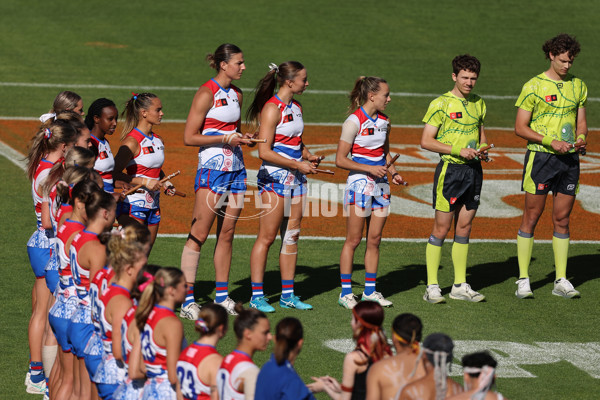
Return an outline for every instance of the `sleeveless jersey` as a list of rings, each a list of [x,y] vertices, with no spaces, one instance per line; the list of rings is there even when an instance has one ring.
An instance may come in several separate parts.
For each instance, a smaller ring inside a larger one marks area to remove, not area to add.
[[[111,151],[110,145],[106,138],[102,140],[91,134],[91,144],[96,149],[97,157],[94,166],[93,165],[94,170],[98,172],[104,182],[104,190],[111,193],[114,192],[113,169],[114,171],[114,157]]]
[[[48,175],[50,171],[54,164],[46,159],[42,159],[40,163],[37,167],[32,181],[32,195],[34,207],[37,223],[38,228],[41,227],[41,210],[42,202],[45,200],[42,196],[41,189],[41,185]]]
[[[583,81],[570,74],[563,80],[556,81],[547,77],[544,72],[529,80],[523,87],[522,91],[515,105],[519,108],[531,112],[530,128],[541,135],[552,137],[553,139],[565,141],[572,144],[576,141],[577,116],[579,108],[585,108],[587,101],[587,87]],[[527,148],[532,151],[560,154],[550,146],[545,146],[539,143],[528,142]],[[574,153],[577,149],[572,149],[568,152]]]
[[[133,138],[138,142],[139,150],[138,154],[127,164],[126,171],[129,176],[155,179],[159,179],[162,166],[164,162],[164,145],[162,140],[159,136],[152,133],[148,137],[138,129],[134,128],[127,136]],[[154,191],[148,191],[144,189],[139,193],[137,192],[127,196],[125,202],[135,206],[150,209],[154,209],[159,208],[159,200],[160,190]]]
[[[126,370],[128,367],[128,360],[134,344],[130,342],[127,336],[130,324],[134,321],[137,307],[135,303],[127,312],[124,317],[121,324],[121,338],[122,354]]]
[[[158,305],[156,305],[150,313],[141,336],[141,340],[142,354],[146,368],[148,378],[168,378],[166,358],[167,356],[166,348],[159,345],[154,341],[154,330],[158,322],[165,317],[175,316],[175,313],[169,308]]]
[[[97,332],[101,332],[100,316],[102,311],[102,308],[100,302],[100,297],[105,294],[108,289],[108,284],[114,275],[114,271],[110,266],[106,266],[97,273],[92,279],[90,283],[89,293],[91,309],[91,318]]]
[[[378,112],[375,119],[371,118],[361,107],[346,119],[353,122],[358,126],[358,133],[354,140],[351,151],[352,160],[361,164],[381,166],[386,164],[384,151],[384,147],[390,124],[388,117],[383,114]],[[357,193],[373,196],[389,195],[390,191],[387,176],[381,178],[377,178],[367,173],[360,171],[350,171],[347,180],[347,190],[351,190]]]
[[[275,135],[272,147],[272,150],[282,157],[298,161],[302,161],[302,135],[304,126],[303,119],[302,107],[297,101],[293,100],[288,104],[283,103],[275,94],[266,104],[272,103],[276,105],[280,112],[280,118],[275,130]],[[286,185],[295,185],[306,183],[306,176],[298,171],[290,171],[289,169],[263,161],[260,169],[258,175],[260,179],[274,182]]]
[[[118,295],[122,295],[129,298],[130,294],[129,290],[113,283],[109,287],[107,291],[100,298],[99,304],[100,310],[99,319],[101,330],[101,337],[105,353],[112,354],[112,332],[113,328],[111,324],[107,321],[105,313],[106,313],[106,306],[112,298]]]
[[[70,260],[70,249],[64,247],[70,236],[77,232],[82,231],[85,227],[82,223],[68,219],[67,219],[63,225],[59,229],[57,235],[58,254],[60,262],[59,273],[61,286],[67,287],[68,286],[72,286],[72,274]]]
[[[225,357],[217,373],[217,387],[220,400],[244,400],[244,393],[237,392],[240,382],[240,375],[249,368],[258,368],[253,362],[249,355],[238,350],[235,350]]]
[[[79,299],[89,302],[90,276],[90,270],[82,267],[81,266],[78,259],[78,255],[83,245],[91,241],[99,241],[97,233],[90,232],[84,229],[83,231],[78,233],[73,240],[70,250],[70,258],[71,270],[75,286]]]
[[[480,132],[480,128],[484,123],[486,112],[486,105],[482,98],[475,94],[469,94],[467,98],[460,98],[456,96],[451,92],[447,92],[431,102],[423,120],[426,124],[438,127],[436,139],[440,142],[449,145],[456,145],[462,148],[471,148],[475,149],[479,147]],[[479,162],[478,160],[472,161],[467,160],[462,157],[449,154],[441,154],[441,159],[450,163],[461,164]]]
[[[205,357],[214,354],[218,354],[214,346],[202,344],[194,342],[182,352],[177,363],[177,375],[181,385],[181,391],[185,400],[209,400],[211,392],[210,386],[201,381],[198,375],[198,367]]]
[[[213,94],[213,104],[206,115],[205,119],[200,129],[201,135],[225,135],[235,133],[238,129],[241,114],[238,93],[241,93],[240,89],[232,85],[227,89],[222,88],[213,78],[201,86],[210,89]],[[236,171],[244,169],[243,154],[240,146],[231,147],[233,146],[223,143],[218,143],[212,145],[200,147],[198,155],[199,161],[198,166],[198,170],[203,168],[224,171]]]

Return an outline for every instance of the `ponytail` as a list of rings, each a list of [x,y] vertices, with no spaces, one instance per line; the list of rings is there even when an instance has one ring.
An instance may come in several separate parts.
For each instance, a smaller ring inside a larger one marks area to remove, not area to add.
[[[378,86],[382,83],[388,83],[384,79],[377,77],[369,77],[361,76],[356,80],[353,88],[349,96],[350,101],[350,105],[348,110],[348,114],[352,113],[361,106],[366,103],[369,93],[376,93],[380,90]]]
[[[76,133],[72,126],[64,121],[50,119],[40,125],[38,131],[31,140],[27,160],[27,174],[30,180],[33,180],[37,168],[43,157],[49,153],[59,148],[60,144],[70,145],[75,143]]]
[[[139,224],[131,224],[121,230],[106,234],[110,236],[107,244],[108,256],[108,262],[114,270],[117,277],[119,277],[121,273],[127,265],[132,265],[138,259],[140,254],[146,252],[146,246],[150,240],[150,234],[148,229],[145,225]],[[111,197],[113,195],[107,194]]]
[[[157,97],[154,93],[132,93],[132,97],[126,102],[125,108],[121,115],[122,118],[125,117],[125,121],[120,139],[122,141],[126,136],[129,133],[139,124],[139,115],[141,110],[147,109],[151,108],[152,100]]]
[[[199,316],[195,323],[195,329],[199,334],[199,338],[215,334],[216,330],[219,326],[224,326],[225,331],[228,326],[228,314],[225,308],[215,303],[209,303],[202,306]]]
[[[246,116],[247,123],[251,126],[251,129],[257,129],[259,116],[262,109],[266,103],[274,94],[276,87],[280,87],[288,80],[293,80],[299,71],[306,68],[298,61],[287,61],[278,66],[272,63],[269,66],[270,70],[259,82],[255,90],[255,96],[253,101],[249,107]]]
[[[183,279],[183,274],[180,269],[171,267],[165,267],[158,270],[153,281],[145,288],[141,296],[139,304],[135,314],[136,325],[141,333],[144,331],[144,327],[147,321],[149,315],[156,304],[164,298],[167,287],[173,287],[180,283]]]
[[[64,175],[68,168],[80,166],[88,169],[93,167],[95,160],[94,154],[89,150],[85,148],[77,146],[73,146],[66,154],[63,162],[55,164],[51,169],[47,177],[42,184],[41,191],[44,196],[48,195],[52,189],[52,188]]]
[[[279,322],[276,327],[276,336],[274,352],[274,356],[278,365],[282,365],[288,358],[291,351],[295,349],[300,341],[303,337],[303,328],[300,321],[298,319],[291,317],[286,317]]]
[[[77,106],[78,102],[83,99],[76,93],[71,91],[61,91],[56,97],[53,103],[51,113],[58,114],[64,111],[70,111],[74,110]]]

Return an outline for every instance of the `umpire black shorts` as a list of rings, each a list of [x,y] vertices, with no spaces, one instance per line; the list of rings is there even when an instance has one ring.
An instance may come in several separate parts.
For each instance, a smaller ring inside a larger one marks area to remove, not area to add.
[[[558,154],[539,152],[527,150],[524,164],[522,184],[522,191],[532,194],[547,194],[550,190],[554,193],[559,193],[574,196],[578,193],[579,185],[580,166],[578,153]]]
[[[441,161],[436,168],[434,177],[433,194],[433,209],[445,212],[452,212],[458,207],[464,205],[470,210],[478,208],[480,201],[480,196],[482,185],[483,175],[480,161],[467,164],[455,164],[445,161]]]

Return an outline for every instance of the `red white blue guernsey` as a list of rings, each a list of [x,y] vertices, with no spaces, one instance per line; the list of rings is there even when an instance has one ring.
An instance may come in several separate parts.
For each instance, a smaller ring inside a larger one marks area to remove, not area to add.
[[[98,332],[101,332],[101,327],[100,320],[102,311],[102,307],[100,301],[100,297],[104,295],[108,289],[108,285],[110,281],[115,274],[114,270],[110,266],[105,266],[103,269],[96,273],[96,275],[91,279],[89,292],[91,307],[91,314],[92,322]]]
[[[64,288],[73,286],[72,277],[72,273],[70,261],[70,249],[66,248],[66,243],[73,234],[83,230],[85,227],[82,223],[68,219],[67,219],[59,229],[57,235],[58,254],[60,262],[59,272],[61,288]]]
[[[303,118],[302,107],[297,101],[293,100],[288,104],[283,103],[276,94],[266,104],[272,103],[276,105],[280,111],[280,118],[275,130],[275,135],[272,148],[277,154],[285,158],[297,161],[302,161],[302,135],[304,127]],[[266,180],[286,185],[295,185],[306,183],[306,176],[298,171],[293,171],[267,162],[263,162],[258,174],[259,179]]]
[[[40,163],[36,169],[32,182],[32,194],[35,212],[37,223],[38,228],[41,227],[41,210],[42,202],[49,200],[42,197],[41,188],[42,183],[47,177],[50,171],[54,164],[46,159],[42,159]]]
[[[135,314],[137,307],[135,303],[127,312],[124,317],[121,324],[121,338],[122,354],[126,370],[128,367],[128,360],[134,344],[130,342],[127,336],[129,327],[135,318]]]
[[[358,132],[351,149],[352,160],[360,164],[375,165],[386,165],[384,149],[389,127],[389,120],[387,116],[378,112],[376,118],[371,118],[361,107],[348,117],[346,121],[353,121],[358,127]],[[366,195],[377,196],[390,193],[387,176],[378,179],[365,172],[359,171],[350,171],[347,181],[347,185],[346,190],[349,190]]]
[[[114,157],[111,151],[110,145],[106,138],[101,140],[95,136],[91,134],[91,142],[97,151],[97,157],[93,168],[100,174],[104,183],[104,189],[106,192],[113,193],[114,189],[113,172],[115,163],[114,161]]]
[[[99,319],[101,330],[101,337],[105,353],[112,354],[112,331],[113,329],[112,324],[107,321],[106,316],[106,306],[113,297],[120,295],[130,298],[130,291],[123,287],[114,283],[109,286],[107,291],[100,298],[99,304],[100,310]],[[119,325],[118,329],[120,329]]]
[[[249,368],[259,369],[253,362],[249,355],[238,350],[235,350],[225,357],[217,373],[217,387],[220,400],[244,400],[244,393],[237,392],[237,388],[240,386],[241,380],[239,376]]]
[[[218,354],[214,346],[194,342],[181,352],[177,365],[177,375],[181,385],[181,391],[185,400],[209,400],[211,393],[210,386],[201,381],[198,375],[198,367],[205,357],[214,354]]]
[[[78,255],[82,247],[87,243],[93,241],[97,241],[99,242],[97,234],[84,229],[84,230],[76,235],[72,242],[70,250],[70,258],[71,270],[75,286],[79,299],[89,303],[90,276],[89,278],[90,270],[82,267],[78,259]]]
[[[214,98],[212,107],[210,108],[200,129],[202,135],[228,135],[236,132],[239,126],[240,118],[241,114],[238,93],[241,93],[240,89],[232,85],[227,89],[222,88],[213,78],[201,86],[209,88],[212,92]],[[198,170],[203,168],[224,171],[236,171],[244,169],[243,155],[240,146],[232,147],[230,144],[219,143],[200,147],[198,155],[199,161],[198,166]]]
[[[127,174],[132,177],[138,177],[154,179],[159,179],[162,166],[165,158],[164,153],[164,144],[161,138],[151,132],[149,137],[135,127],[127,136],[135,139],[138,143],[139,149],[138,153],[129,163],[126,168]],[[154,209],[159,208],[159,200],[160,190],[154,191],[141,190],[141,192],[136,192],[127,196],[124,202],[141,208]]]
[[[146,368],[146,374],[148,378],[168,378],[167,365],[167,353],[166,348],[157,344],[154,339],[154,330],[159,321],[166,317],[176,316],[174,312],[169,308],[155,304],[155,306],[149,315],[143,331],[141,334],[141,340],[142,354]]]

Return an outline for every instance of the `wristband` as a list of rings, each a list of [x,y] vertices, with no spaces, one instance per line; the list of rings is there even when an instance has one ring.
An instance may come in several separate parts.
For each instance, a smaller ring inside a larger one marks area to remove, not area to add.
[[[488,144],[486,143],[480,143],[479,147],[477,148],[480,149],[484,147],[488,146]]]
[[[552,142],[554,139],[552,137],[548,136],[544,136],[542,140],[542,144],[545,146],[551,147]]]
[[[578,135],[576,140],[582,139],[580,140],[585,141],[586,141],[586,136],[587,135],[581,134],[579,135]]]
[[[451,152],[450,154],[457,157],[460,156],[460,152],[462,148],[457,145],[452,145]]]
[[[396,175],[400,175],[398,174],[400,173],[396,172],[392,174],[392,180]]]
[[[353,387],[349,387],[342,385],[341,386],[341,390],[348,393],[352,393],[353,389]]]

